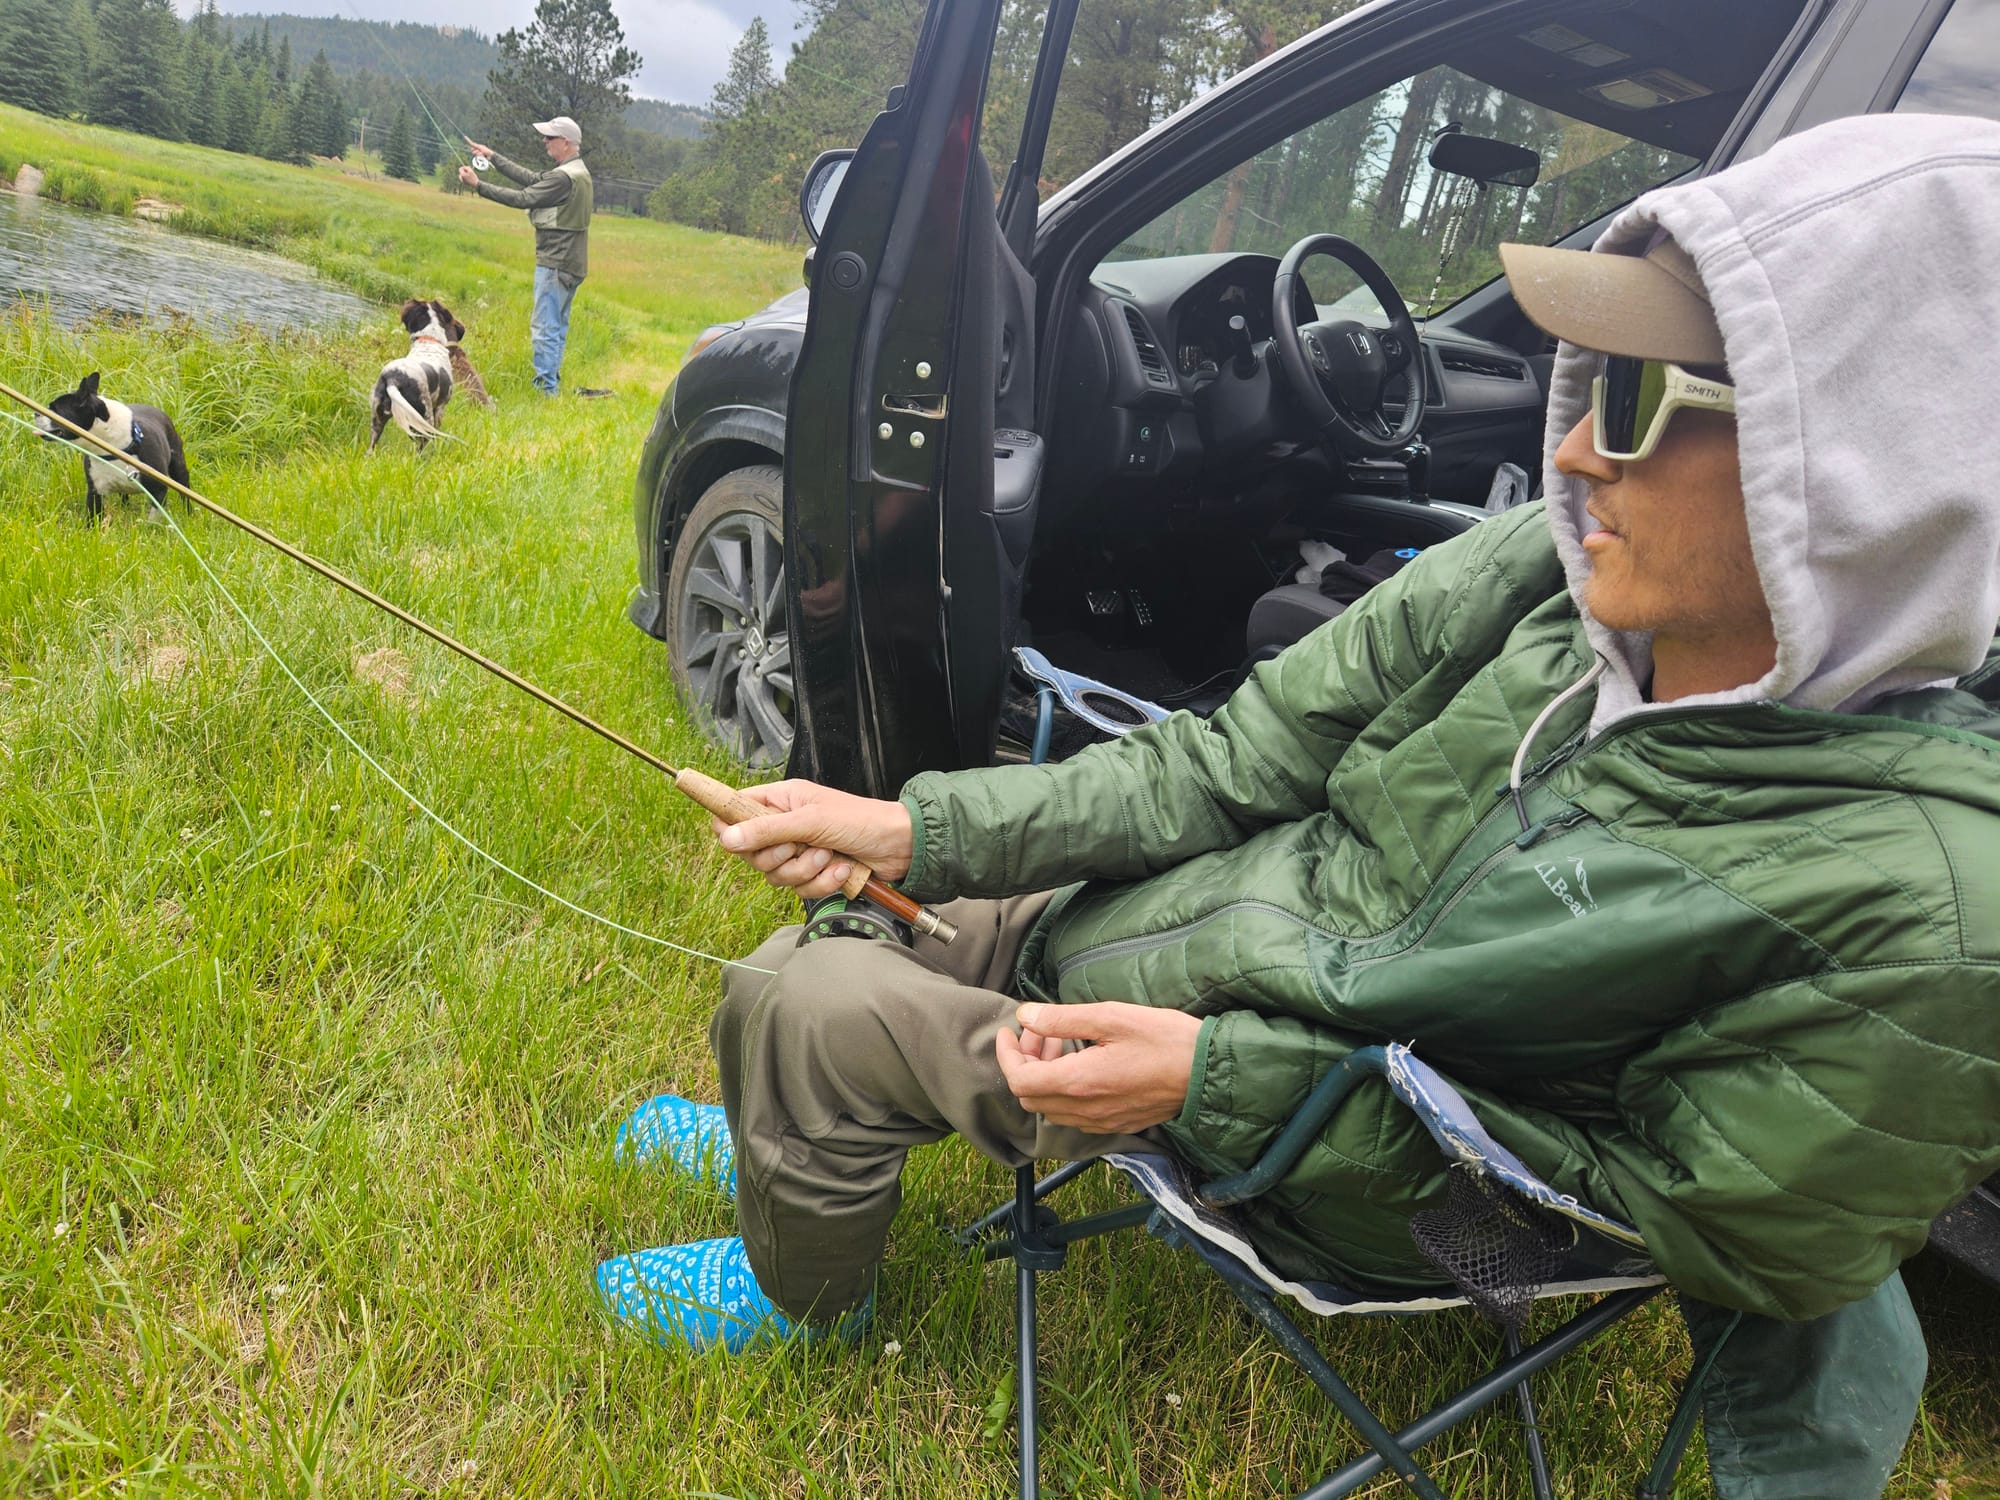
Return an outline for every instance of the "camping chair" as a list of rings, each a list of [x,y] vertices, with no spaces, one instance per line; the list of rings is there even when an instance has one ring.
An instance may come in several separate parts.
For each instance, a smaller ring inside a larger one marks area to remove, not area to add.
[[[1299,1494],[1295,1500],[1330,1500],[1351,1494],[1388,1468],[1423,1500],[1442,1500],[1442,1492],[1414,1456],[1418,1448],[1510,1392],[1515,1393],[1535,1496],[1552,1500],[1530,1377],[1642,1307],[1665,1286],[1635,1231],[1548,1187],[1487,1133],[1451,1085],[1400,1044],[1360,1048],[1326,1075],[1251,1170],[1196,1187],[1179,1163],[1160,1155],[1105,1157],[1136,1186],[1144,1201],[1066,1222],[1043,1202],[1053,1190],[1099,1164],[1069,1162],[1038,1182],[1030,1165],[1017,1168],[1014,1197],[960,1234],[960,1242],[989,1258],[1015,1260],[1021,1497],[1035,1500],[1037,1458],[1036,1277],[1063,1264],[1068,1245],[1136,1224],[1199,1255],[1360,1434],[1370,1449]],[[1436,1140],[1454,1178],[1448,1206],[1415,1219],[1412,1231],[1453,1282],[1432,1291],[1386,1290],[1287,1280],[1265,1263],[1227,1210],[1268,1190],[1284,1177],[1358,1081],[1379,1075]],[[1503,1355],[1490,1369],[1399,1430],[1391,1433],[1280,1307],[1280,1297],[1321,1316],[1412,1315],[1471,1305],[1497,1318],[1504,1331]],[[1689,1376],[1637,1500],[1665,1500],[1699,1413],[1699,1395],[1720,1340]],[[1518,1327],[1531,1299],[1590,1295],[1597,1299],[1524,1349]]]
[[[960,1243],[988,1258],[1015,1261],[1020,1496],[1038,1500],[1037,1276],[1061,1266],[1072,1243],[1137,1225],[1200,1256],[1362,1436],[1370,1449],[1299,1494],[1295,1500],[1330,1500],[1350,1494],[1388,1468],[1422,1500],[1442,1500],[1442,1492],[1414,1456],[1422,1445],[1513,1391],[1536,1500],[1551,1500],[1552,1492],[1531,1386],[1533,1375],[1647,1304],[1665,1285],[1636,1231],[1549,1187],[1488,1133],[1452,1085],[1400,1043],[1359,1048],[1327,1073],[1249,1171],[1196,1186],[1180,1163],[1161,1155],[1116,1155],[1102,1159],[1125,1175],[1143,1201],[1065,1222],[1044,1201],[1056,1188],[1099,1165],[1094,1161],[1068,1163],[1037,1182],[1031,1163],[1016,1169],[1013,1197],[959,1234]],[[1411,1232],[1440,1271],[1440,1287],[1415,1292],[1287,1280],[1267,1265],[1228,1210],[1269,1190],[1285,1177],[1357,1083],[1378,1076],[1436,1140],[1452,1178],[1448,1204],[1415,1217]],[[1492,1368],[1395,1433],[1388,1429],[1279,1306],[1280,1297],[1320,1316],[1412,1315],[1472,1305],[1502,1325],[1504,1351]],[[1665,1500],[1699,1413],[1701,1387],[1724,1341],[1719,1338],[1683,1383],[1675,1411],[1636,1500]],[[1585,1295],[1596,1298],[1527,1348],[1520,1343],[1520,1323],[1533,1299]],[[1056,698],[1118,691],[1071,677],[1060,687],[1025,660],[1022,668]],[[1038,725],[1037,744],[1045,750],[1048,730]]]

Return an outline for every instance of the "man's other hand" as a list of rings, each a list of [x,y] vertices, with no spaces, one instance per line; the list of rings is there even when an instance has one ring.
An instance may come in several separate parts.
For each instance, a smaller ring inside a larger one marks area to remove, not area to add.
[[[472,187],[476,187],[480,180],[476,171],[470,165],[461,165],[456,172],[462,184]]]
[[[885,880],[897,880],[908,872],[914,848],[910,814],[900,802],[864,798],[801,779],[744,788],[741,795],[772,810],[768,815],[731,826],[713,819],[713,828],[721,845],[762,872],[770,886],[795,888],[803,899],[814,899],[840,891],[858,858]]]
[[[1086,1004],[1023,1004],[1016,1013],[1023,1029],[1019,1038],[1003,1026],[996,1038],[997,1059],[1008,1086],[1025,1108],[1055,1123],[1099,1134],[1134,1133],[1170,1120],[1181,1111],[1192,1074],[1201,1019],[1183,1012],[1122,1002]],[[1066,1052],[1062,1044],[1072,1038],[1096,1044]]]

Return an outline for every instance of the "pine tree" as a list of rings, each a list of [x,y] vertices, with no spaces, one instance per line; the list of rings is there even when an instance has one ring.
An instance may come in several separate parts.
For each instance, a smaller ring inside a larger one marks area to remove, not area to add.
[[[178,22],[170,0],[100,0],[96,12],[97,43],[94,51],[87,112],[92,122],[163,138],[178,138],[175,78],[179,56]]]
[[[398,107],[383,148],[383,170],[389,176],[411,181],[418,180],[418,168],[414,146],[412,121],[407,107]]]
[[[323,50],[316,53],[300,85],[293,112],[296,123],[297,145],[301,152],[336,157],[343,152],[347,136],[345,103]]]
[[[774,86],[775,80],[768,29],[763,19],[759,17],[753,20],[731,53],[726,73],[715,89],[710,110],[718,120],[731,121],[738,119],[758,104]]]
[[[292,64],[289,34],[281,38],[280,47],[273,71],[273,84],[279,88],[289,88]]]
[[[257,130],[257,152],[270,160],[292,163],[302,163],[304,158],[297,141],[295,112],[286,96],[274,90],[267,93]]]
[[[262,115],[264,97],[259,91],[266,81],[259,74],[247,72],[240,61],[232,59],[227,71],[227,81],[222,90],[223,108],[221,114],[222,144],[230,151],[248,154],[255,150],[257,143],[257,128]]]
[[[608,0],[538,0],[534,21],[525,32],[509,29],[496,39],[503,56],[502,67],[491,71],[480,111],[482,136],[513,156],[530,161],[539,159],[539,144],[531,130],[532,122],[563,114],[577,121],[593,161],[604,167],[617,166],[616,152],[601,149],[614,139],[614,127],[631,98],[629,80],[638,73],[643,59],[624,44],[624,34]]]
[[[444,147],[433,127],[427,123],[414,133],[416,163],[420,177],[429,177],[437,168],[444,154]]]
[[[64,116],[74,109],[80,92],[77,48],[66,24],[65,0],[6,0],[0,7],[0,58],[7,59],[0,71],[0,100],[46,114]]]
[[[222,91],[225,81],[224,69],[228,55],[222,39],[215,0],[208,0],[186,26],[182,73],[186,84],[182,104],[182,123],[188,139],[202,145],[219,146],[224,140]]]

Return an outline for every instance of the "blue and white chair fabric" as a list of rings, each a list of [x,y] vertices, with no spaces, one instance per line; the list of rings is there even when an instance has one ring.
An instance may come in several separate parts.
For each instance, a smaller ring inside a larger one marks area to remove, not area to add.
[[[1039,650],[1019,646],[1014,653],[1016,668],[1037,687],[1038,717],[1034,762],[1045,758],[1053,709],[1058,703],[1076,718],[1103,734],[1119,738],[1135,729],[1166,718],[1170,710],[1100,681],[1057,667]]]
[[[1645,1256],[1643,1238],[1632,1228],[1547,1185],[1490,1135],[1449,1082],[1399,1043],[1355,1054],[1361,1071],[1379,1073],[1435,1139],[1449,1161],[1478,1176],[1487,1178],[1516,1199],[1602,1238],[1604,1254],[1570,1257],[1548,1280],[1520,1289],[1532,1298],[1602,1293],[1664,1285],[1664,1279]],[[1227,1278],[1254,1283],[1318,1315],[1420,1313],[1487,1303],[1460,1290],[1426,1290],[1400,1294],[1360,1291],[1328,1282],[1305,1282],[1289,1279],[1265,1263],[1239,1222],[1224,1209],[1208,1206],[1183,1164],[1163,1155],[1119,1155],[1107,1157],[1158,1209],[1184,1241]]]

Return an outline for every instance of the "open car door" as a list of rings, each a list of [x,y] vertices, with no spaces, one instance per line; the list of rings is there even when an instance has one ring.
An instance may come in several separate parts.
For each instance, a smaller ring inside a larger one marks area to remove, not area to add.
[[[813,251],[811,308],[791,393],[783,509],[797,725],[789,772],[869,795],[892,796],[915,771],[985,762],[992,747],[1038,495],[1042,447],[1033,431],[1035,289],[1001,229],[993,180],[977,136],[1001,0],[932,0],[908,80],[870,127],[841,180]],[[1022,140],[1003,210],[1022,245],[1034,221],[1036,173],[1076,0],[1052,5]]]

